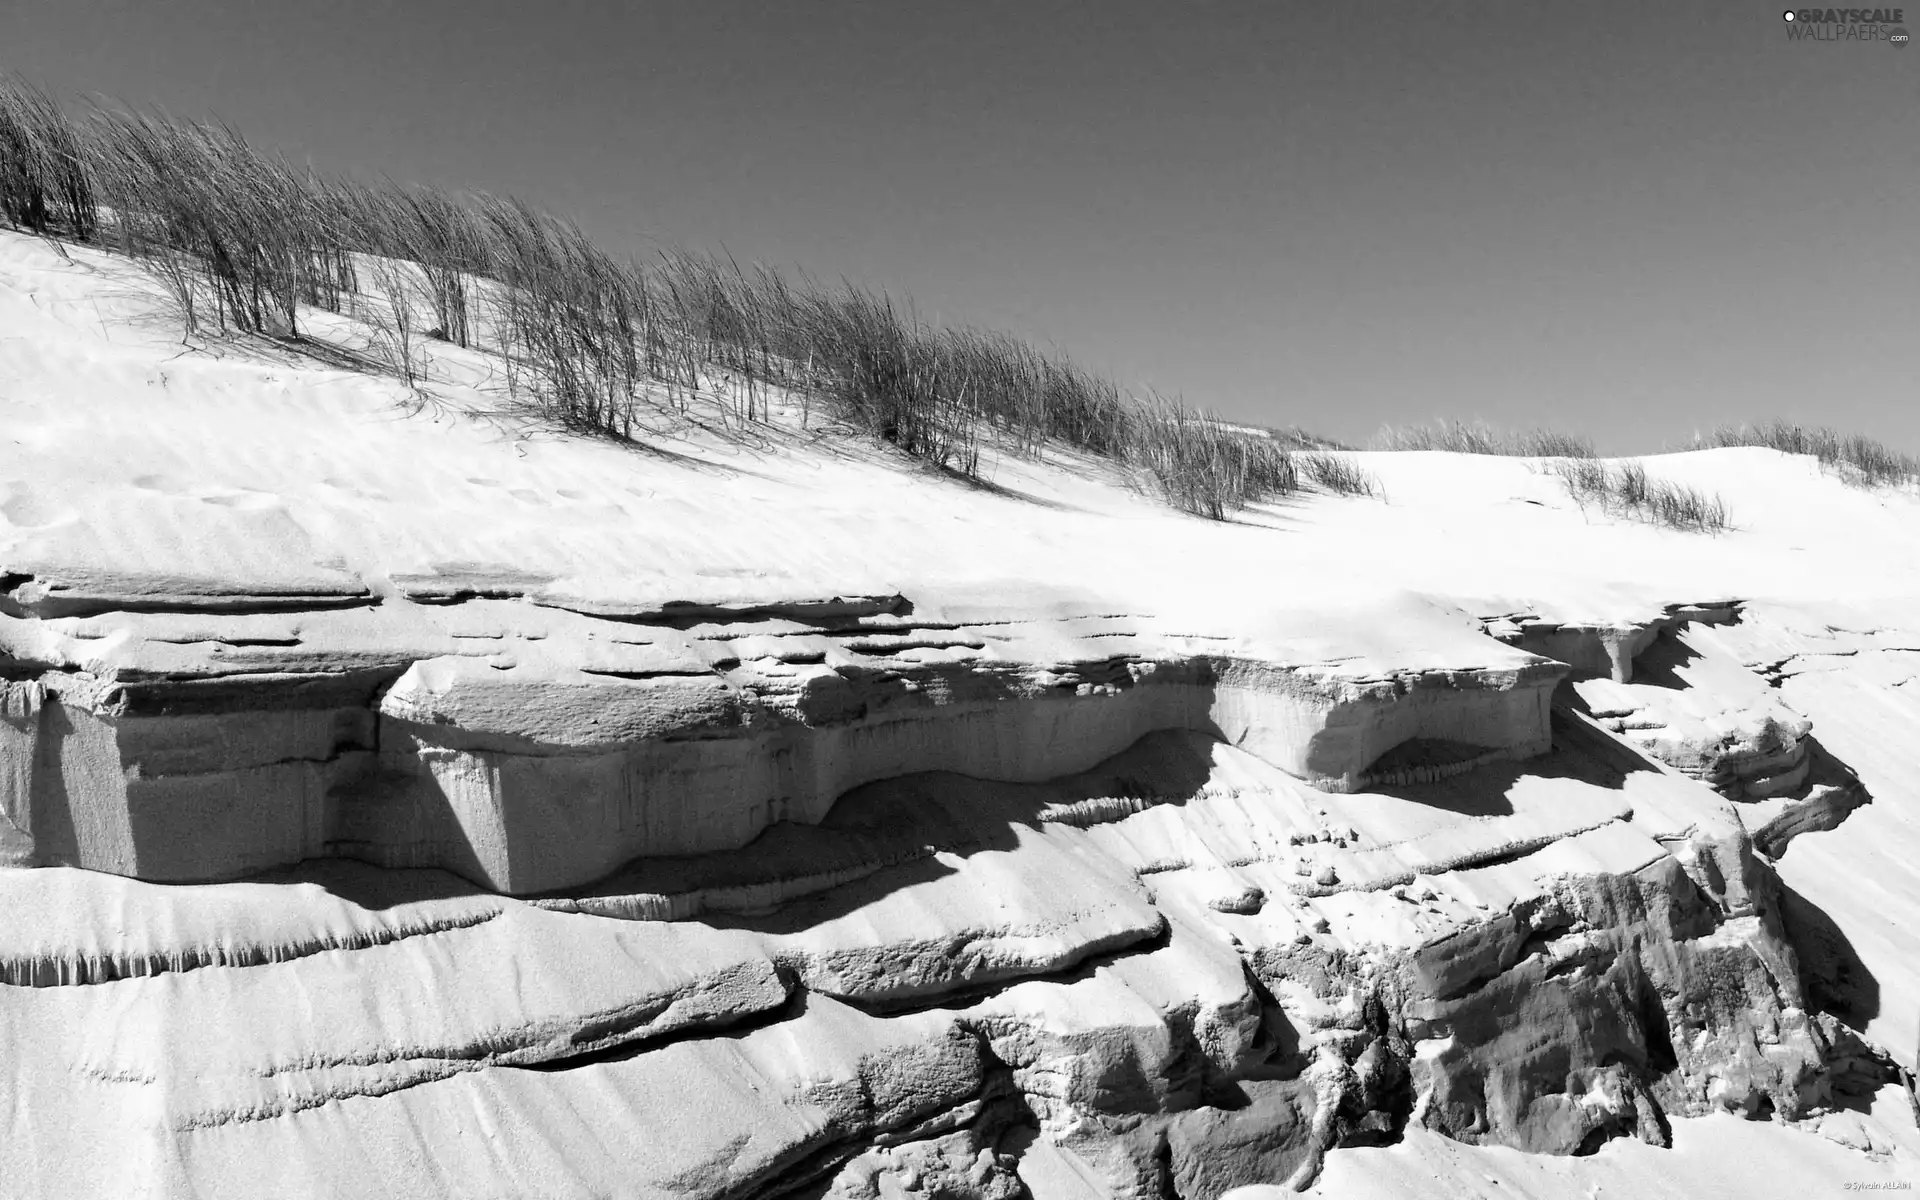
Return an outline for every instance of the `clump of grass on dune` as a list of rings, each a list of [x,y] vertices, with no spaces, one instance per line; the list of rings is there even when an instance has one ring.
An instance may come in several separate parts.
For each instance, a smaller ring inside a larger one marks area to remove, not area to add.
[[[1022,454],[1060,443],[1136,468],[1177,508],[1212,518],[1299,486],[1288,449],[1318,440],[1234,427],[1175,401],[1131,396],[1105,377],[1004,334],[931,325],[888,296],[849,285],[831,287],[714,257],[675,253],[644,263],[606,253],[575,226],[513,199],[323,178],[255,149],[229,127],[98,109],[74,120],[46,95],[0,74],[0,217],[15,229],[98,244],[133,257],[165,288],[188,336],[254,335],[299,340],[302,307],[349,314],[372,328],[376,361],[413,387],[425,368],[422,339],[438,339],[499,357],[511,396],[571,428],[629,439],[645,405],[685,406],[694,394],[726,392],[725,417],[741,427],[770,420],[773,392],[800,399],[805,421],[815,406],[906,453],[973,476],[985,444]],[[1353,479],[1323,464],[1327,479]]]
[[[1323,437],[1293,425],[1286,428],[1265,428],[1266,435],[1291,450],[1352,451],[1355,447],[1339,441]]]
[[[0,215],[11,227],[44,236],[62,230],[85,240],[95,229],[97,205],[88,160],[75,130],[52,97],[38,89],[0,75]]]
[[[276,336],[298,336],[298,304],[318,289],[316,251],[338,236],[320,206],[316,183],[281,160],[258,153],[227,126],[177,123],[143,115],[102,115],[79,131],[110,244],[144,262],[167,288],[190,334],[205,327]]]
[[[1861,435],[1844,435],[1828,427],[1807,427],[1777,419],[1758,425],[1721,426],[1696,438],[1696,447],[1711,448],[1754,446],[1774,449],[1785,453],[1809,455],[1850,484],[1864,488],[1920,485],[1920,458],[1893,449],[1878,441]]]
[[[1295,453],[1299,471],[1310,482],[1333,494],[1373,497],[1380,493],[1377,480],[1348,455],[1318,451]]]
[[[1721,497],[1686,486],[1651,478],[1641,464],[1630,461],[1611,465],[1591,459],[1559,458],[1548,462],[1545,470],[1559,478],[1582,508],[1592,504],[1611,514],[1635,518],[1667,528],[1692,532],[1719,533],[1729,527],[1728,509]]]
[[[1395,451],[1445,451],[1459,453],[1523,457],[1592,459],[1596,455],[1588,438],[1546,429],[1502,430],[1483,424],[1443,420],[1434,424],[1383,428],[1370,443],[1371,449]]]
[[[1156,398],[1139,405],[1127,418],[1120,458],[1147,468],[1167,502],[1177,508],[1218,520],[1234,510],[1273,496],[1293,493],[1299,486],[1293,456],[1270,439],[1225,431],[1217,418],[1170,400]]]

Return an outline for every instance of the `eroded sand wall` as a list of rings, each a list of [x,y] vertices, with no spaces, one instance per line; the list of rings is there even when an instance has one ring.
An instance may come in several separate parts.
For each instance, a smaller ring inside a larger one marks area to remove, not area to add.
[[[1562,669],[1550,663],[1519,670],[1438,672],[1355,682],[1240,660],[1102,663],[1093,683],[1069,669],[979,678],[952,669],[855,686],[821,704],[818,690],[747,689],[717,676],[592,681],[558,690],[549,680],[496,684],[462,710],[459,678],[428,699],[413,693],[413,674],[366,686],[364,703],[342,705],[339,687],[236,690],[216,701],[130,703],[82,680],[15,684],[3,737],[13,860],[70,864],[168,882],[228,878],[306,858],[342,854],[389,866],[441,866],[491,888],[520,894],[587,883],[633,858],[736,848],[780,820],[817,824],[840,795],[865,783],[924,770],[1029,783],[1087,769],[1156,730],[1198,729],[1240,746],[1292,775],[1329,790],[1349,789],[1378,755],[1411,737],[1444,738],[1522,758],[1548,748],[1548,699]],[[525,732],[550,727],[556,704],[585,731],[565,746],[538,741]]]

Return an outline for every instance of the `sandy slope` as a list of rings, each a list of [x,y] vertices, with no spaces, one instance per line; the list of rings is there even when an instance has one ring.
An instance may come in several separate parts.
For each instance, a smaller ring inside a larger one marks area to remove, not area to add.
[[[1385,486],[1387,501],[1309,499],[1259,509],[1225,525],[1190,520],[1115,485],[1105,470],[1066,471],[1002,456],[988,470],[994,491],[935,481],[858,442],[786,429],[738,442],[703,436],[663,417],[652,452],[550,437],[511,423],[459,418],[443,406],[494,407],[494,400],[463,388],[409,416],[398,384],[300,364],[264,365],[242,354],[182,353],[159,320],[129,327],[120,294],[141,286],[121,262],[75,250],[79,271],[30,238],[3,239],[4,430],[14,451],[4,476],[4,555],[10,570],[62,567],[339,586],[351,574],[373,585],[458,564],[550,579],[552,591],[623,601],[901,592],[1030,613],[1042,596],[1268,616],[1316,629],[1357,598],[1388,605],[1413,592],[1471,605],[1549,606],[1561,618],[1636,614],[1652,604],[1723,596],[1861,600],[1915,595],[1920,573],[1904,502],[1847,489],[1800,460],[1757,449],[1684,454],[1654,459],[1657,472],[1723,493],[1740,530],[1710,539],[1590,518],[1523,462],[1423,453],[1361,456]],[[448,372],[480,373],[448,347]]]

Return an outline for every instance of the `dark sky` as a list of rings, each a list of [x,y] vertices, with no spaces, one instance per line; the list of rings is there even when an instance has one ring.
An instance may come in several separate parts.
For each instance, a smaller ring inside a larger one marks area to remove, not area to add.
[[[1653,450],[1718,421],[1778,416],[1869,432],[1920,452],[1915,335],[1920,328],[1920,48],[1789,42],[1778,2],[1177,3],[770,0],[763,4],[462,0],[0,0],[0,63],[66,94],[97,93],[232,122],[253,140],[331,170],[517,193],[573,217],[614,249],[644,251],[654,242],[710,249],[911,294],[925,315],[1009,328],[1120,375],[1237,416],[1361,440],[1382,423],[1448,416],[1587,431],[1609,450]]]

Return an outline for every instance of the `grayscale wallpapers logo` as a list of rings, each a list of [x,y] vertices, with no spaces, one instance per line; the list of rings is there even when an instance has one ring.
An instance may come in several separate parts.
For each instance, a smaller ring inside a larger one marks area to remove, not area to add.
[[[1905,48],[1910,38],[1904,26],[1904,9],[1845,9],[1817,8],[1784,11],[1783,16],[1790,40],[1814,42],[1886,42],[1898,48]]]

